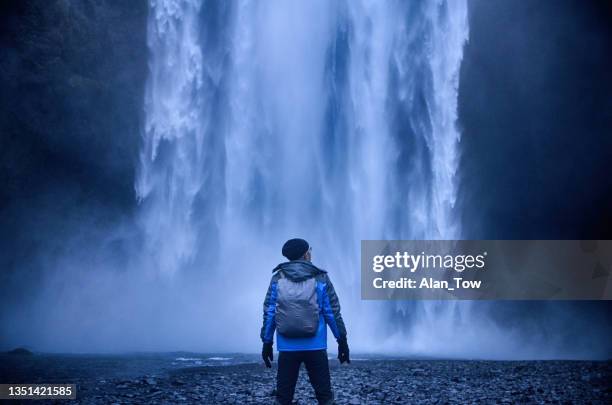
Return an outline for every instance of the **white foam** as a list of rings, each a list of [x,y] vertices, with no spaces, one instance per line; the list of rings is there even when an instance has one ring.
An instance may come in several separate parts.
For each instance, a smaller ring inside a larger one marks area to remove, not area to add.
[[[174,360],[179,361],[200,361],[203,359],[199,358],[193,358],[179,357]]]

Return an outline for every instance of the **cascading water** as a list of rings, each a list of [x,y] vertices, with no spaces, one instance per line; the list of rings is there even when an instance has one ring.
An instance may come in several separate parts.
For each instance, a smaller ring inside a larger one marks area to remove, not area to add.
[[[203,85],[203,57],[199,34],[199,19],[200,1],[160,1],[151,3],[148,31],[148,46],[151,51],[150,72],[146,88],[145,103],[145,135],[141,155],[140,171],[136,187],[139,199],[146,200],[144,230],[147,253],[151,254],[161,273],[174,272],[193,255],[199,231],[192,220],[196,197],[204,185],[205,150],[204,140],[208,118],[205,89]]]
[[[381,314],[407,309],[381,303],[365,308],[359,299],[359,244],[361,239],[459,239],[461,226],[453,212],[457,189],[455,177],[458,163],[459,132],[456,127],[458,80],[463,48],[468,35],[467,8],[465,0],[408,2],[346,1],[203,2],[196,0],[151,0],[149,22],[150,74],[146,88],[144,138],[136,188],[141,204],[140,217],[144,239],[146,267],[166,276],[200,273],[207,281],[200,290],[203,307],[224,289],[234,288],[236,296],[230,310],[243,312],[240,320],[232,321],[231,312],[215,315],[249,334],[248,343],[256,341],[261,305],[272,267],[281,260],[280,247],[288,237],[304,237],[312,243],[315,263],[329,270],[341,298],[351,331],[366,349],[372,324],[388,322],[389,317]],[[417,322],[430,322],[441,305],[452,318],[455,309],[451,304],[422,305],[410,321],[414,331]],[[397,347],[425,350],[408,344],[407,328],[401,328],[402,343]],[[369,325],[358,325],[357,313],[370,319]]]

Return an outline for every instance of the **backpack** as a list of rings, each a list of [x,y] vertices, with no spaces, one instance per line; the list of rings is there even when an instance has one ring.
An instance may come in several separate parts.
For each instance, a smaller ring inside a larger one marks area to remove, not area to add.
[[[319,307],[317,298],[316,281],[314,277],[301,281],[297,282],[287,279],[281,271],[277,289],[276,327],[278,332],[285,337],[294,338],[310,337],[315,336],[318,328],[319,320]]]

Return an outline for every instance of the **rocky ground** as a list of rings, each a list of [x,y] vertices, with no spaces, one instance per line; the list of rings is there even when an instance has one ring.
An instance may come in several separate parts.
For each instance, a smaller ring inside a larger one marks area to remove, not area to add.
[[[335,361],[330,361],[333,385],[337,404],[430,403],[581,403],[612,404],[612,362],[552,361],[522,361],[516,362],[421,360],[364,360],[341,366]],[[50,363],[43,368],[55,378],[43,376],[36,368],[1,370],[3,375],[12,374],[11,382],[43,382],[77,382],[77,403],[84,404],[193,403],[264,404],[273,402],[274,394],[275,369],[269,370],[257,363],[168,369],[155,373],[147,373],[145,369],[132,364],[131,372],[112,377],[109,373],[115,363],[107,361],[99,364],[100,370],[70,376],[70,367],[57,367],[57,373],[51,373]],[[300,404],[315,403],[313,392],[303,369],[296,390],[296,401]],[[27,376],[28,371],[36,373],[37,377]]]

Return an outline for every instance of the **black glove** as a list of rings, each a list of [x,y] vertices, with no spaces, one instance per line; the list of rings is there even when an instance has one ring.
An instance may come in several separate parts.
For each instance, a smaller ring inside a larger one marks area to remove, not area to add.
[[[270,343],[263,343],[262,353],[262,357],[265,364],[267,368],[271,368],[271,361],[273,361],[273,345],[270,341]]]
[[[339,360],[341,364],[345,362],[349,363],[350,365],[349,349],[346,336],[343,336],[337,340],[338,344],[338,360]]]

